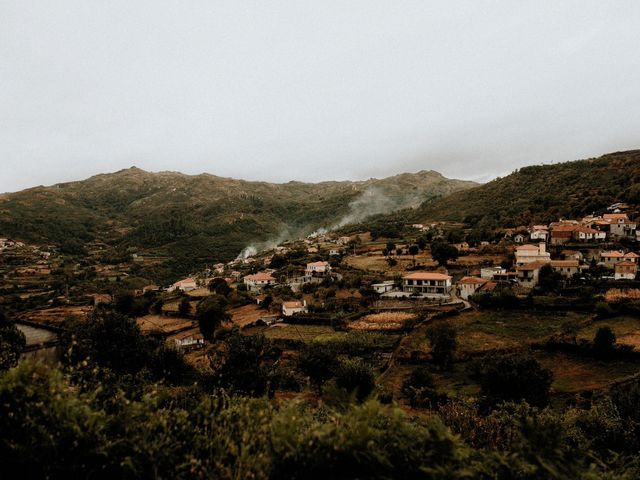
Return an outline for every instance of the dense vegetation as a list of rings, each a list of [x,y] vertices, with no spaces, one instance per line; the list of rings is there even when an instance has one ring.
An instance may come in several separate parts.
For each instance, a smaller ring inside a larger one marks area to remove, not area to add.
[[[473,182],[450,180],[433,171],[405,174],[381,180],[374,179],[360,182],[326,182],[315,184],[296,182],[281,184],[235,180],[207,175],[188,176],[177,173],[148,173],[135,167],[112,174],[98,175],[83,181],[60,184],[50,187],[37,187],[0,197],[0,235],[36,243],[49,243],[59,245],[65,254],[86,254],[87,243],[94,241],[106,242],[113,247],[120,247],[110,255],[118,261],[127,247],[134,247],[169,257],[168,267],[174,274],[187,273],[195,266],[213,262],[231,260],[248,244],[284,239],[334,225],[346,214],[353,214],[354,218],[419,204],[431,198],[474,186]],[[374,202],[378,209],[370,209]]]
[[[640,150],[610,154],[594,159],[555,164],[524,167],[503,178],[499,178],[484,185],[456,193],[427,204],[415,212],[415,219],[426,219],[463,221],[471,225],[485,228],[506,227],[554,221],[561,217],[574,218],[597,211],[617,201],[625,201],[634,204],[640,203]]]

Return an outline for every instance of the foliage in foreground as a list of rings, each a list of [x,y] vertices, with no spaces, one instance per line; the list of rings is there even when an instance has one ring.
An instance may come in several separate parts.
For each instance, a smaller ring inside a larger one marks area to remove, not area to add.
[[[73,384],[72,378],[55,369],[24,363],[0,376],[0,454],[4,468],[22,472],[27,478],[295,478],[423,478],[428,479],[489,478],[631,478],[637,471],[633,470],[633,457],[619,458],[602,448],[629,419],[622,418],[614,406],[603,405],[596,418],[578,410],[562,415],[522,405],[505,406],[484,417],[473,407],[452,403],[426,417],[410,417],[395,406],[385,407],[374,400],[337,409],[291,401],[276,404],[264,398],[231,397],[221,391],[210,393],[194,387],[169,388],[160,384],[149,384],[144,394],[136,401],[120,390],[117,403],[111,398],[107,407],[99,393]],[[633,401],[635,390],[618,394],[621,407]],[[590,428],[603,438],[599,445],[590,433]],[[635,449],[636,441],[621,448]]]

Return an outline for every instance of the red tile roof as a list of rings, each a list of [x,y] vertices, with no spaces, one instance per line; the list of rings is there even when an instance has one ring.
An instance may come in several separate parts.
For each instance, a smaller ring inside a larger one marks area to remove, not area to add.
[[[415,272],[404,276],[403,279],[412,280],[450,280],[452,277],[448,275],[436,272]]]

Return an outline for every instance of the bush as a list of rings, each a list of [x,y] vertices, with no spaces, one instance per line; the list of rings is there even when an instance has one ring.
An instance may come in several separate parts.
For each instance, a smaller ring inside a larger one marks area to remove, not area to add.
[[[336,386],[349,392],[355,392],[356,398],[361,402],[369,396],[375,387],[375,376],[370,366],[358,358],[340,360],[336,367],[335,374]]]
[[[542,368],[536,359],[529,354],[516,352],[490,356],[482,360],[479,367],[481,390],[481,395],[490,406],[506,401],[519,401],[524,400],[533,406],[543,407],[547,405],[549,397],[549,390],[554,376],[550,370]]]
[[[425,367],[419,367],[414,369],[408,378],[403,382],[402,389],[402,393],[413,407],[420,407],[433,408],[439,399],[431,372]]]
[[[455,328],[448,323],[440,322],[430,327],[427,331],[427,336],[431,345],[431,353],[433,362],[437,365],[443,368],[447,368],[452,363],[457,346],[456,333]]]

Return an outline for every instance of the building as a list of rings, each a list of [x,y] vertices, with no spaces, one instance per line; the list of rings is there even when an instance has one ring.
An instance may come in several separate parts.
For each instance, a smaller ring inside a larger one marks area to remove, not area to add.
[[[524,288],[528,288],[529,289],[535,287],[539,281],[539,277],[540,269],[545,263],[532,262],[517,266],[516,265],[516,269],[518,284]]]
[[[276,283],[276,279],[269,274],[262,272],[246,276],[242,279],[244,283],[250,291],[255,292],[260,292],[263,288],[277,284]]]
[[[287,317],[294,315],[298,313],[307,313],[307,308],[306,301],[289,301],[283,302],[282,307],[282,314]]]
[[[489,280],[483,278],[467,276],[462,278],[461,280],[457,282],[457,286],[459,291],[459,294],[462,299],[466,300],[472,295],[481,287],[489,281]]]
[[[538,225],[534,225],[530,232],[530,239],[533,241],[538,240],[536,241],[541,241],[546,242],[549,238],[549,232],[547,226]]]
[[[591,228],[587,227],[577,227],[572,233],[572,238],[577,241],[581,242],[585,242],[602,241],[606,240],[606,232]]]
[[[480,273],[480,277],[483,279],[492,280],[495,274],[506,273],[506,269],[503,268],[499,266],[495,266],[493,267],[489,267],[481,268]]]
[[[339,249],[330,249],[329,251],[329,255],[332,256],[338,256],[342,254],[342,251]]]
[[[600,262],[609,268],[613,268],[616,263],[623,261],[624,257],[624,253],[620,251],[604,251],[600,253]]]
[[[392,281],[386,281],[379,283],[373,284],[372,283],[371,288],[379,294],[381,294],[385,293],[394,289],[394,281],[390,280]]]
[[[403,292],[420,294],[424,296],[435,298],[441,298],[448,297],[451,289],[451,276],[445,274],[434,272],[413,272],[403,277]]]
[[[554,272],[558,273],[564,277],[569,278],[581,271],[580,261],[573,259],[568,260],[551,260],[550,264]]]
[[[603,220],[609,223],[609,230],[612,236],[623,237],[631,237],[635,236],[637,226],[636,222],[629,219],[626,213],[615,213],[611,214],[603,214]]]
[[[537,245],[528,244],[516,247],[515,254],[515,259],[516,265],[522,265],[535,262],[544,262],[548,263],[550,260],[550,253],[546,251],[546,243],[541,242]]]
[[[568,243],[572,240],[573,236],[573,231],[580,227],[576,225],[563,223],[552,227],[550,234],[550,243],[553,245],[560,245]]]
[[[524,234],[518,233],[513,237],[513,241],[516,243],[524,243],[524,242],[526,238]]]
[[[305,271],[306,276],[325,276],[331,272],[331,267],[329,263],[325,261],[317,261],[319,262],[307,263]]]
[[[197,284],[195,279],[191,277],[186,278],[178,281],[171,285],[166,291],[172,292],[170,291],[180,290],[185,292],[197,289]]]
[[[617,280],[635,280],[637,274],[638,268],[638,264],[634,262],[630,261],[622,261],[614,264],[614,278]]]

